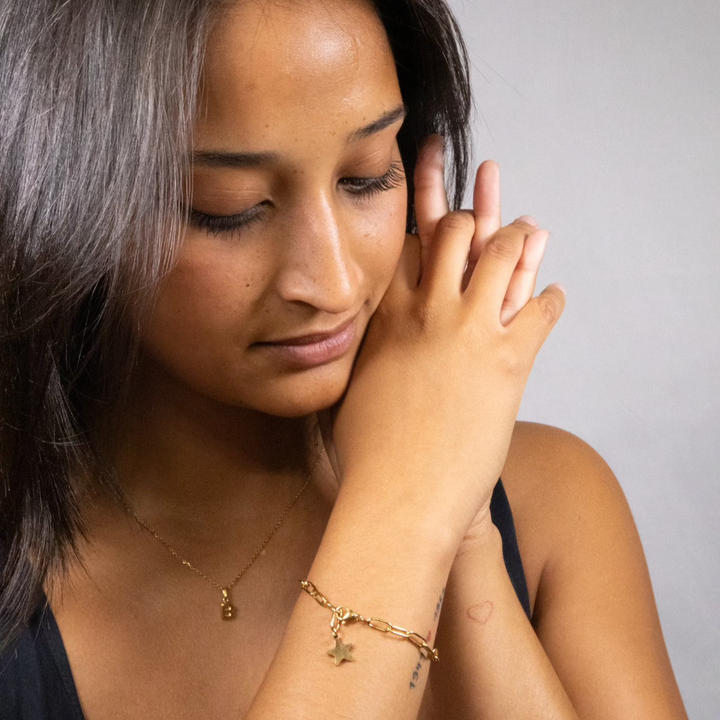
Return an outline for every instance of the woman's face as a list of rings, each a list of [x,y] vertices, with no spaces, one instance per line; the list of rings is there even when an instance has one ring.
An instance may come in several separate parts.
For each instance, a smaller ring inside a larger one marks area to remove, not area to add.
[[[395,271],[405,237],[406,188],[396,137],[402,122],[402,102],[394,62],[381,22],[365,0],[308,0],[270,3],[242,1],[223,15],[210,38],[195,145],[192,201],[193,215],[178,262],[166,280],[142,342],[146,355],[157,369],[188,390],[224,403],[288,417],[306,415],[337,402],[345,389],[362,336]],[[327,345],[279,345],[276,341],[332,331],[351,322],[349,330],[338,338],[334,353],[328,353]]]

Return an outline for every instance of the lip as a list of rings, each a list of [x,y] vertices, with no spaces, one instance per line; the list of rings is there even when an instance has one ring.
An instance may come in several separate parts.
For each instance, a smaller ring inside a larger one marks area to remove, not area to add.
[[[349,348],[354,340],[356,316],[330,331],[269,342],[256,343],[256,345],[278,356],[293,365],[303,367],[315,366],[329,362],[343,355]]]
[[[356,315],[342,323],[335,328],[330,330],[302,336],[270,341],[266,343],[257,343],[260,344],[285,345],[299,345],[314,344],[338,335],[352,325],[357,316]]]

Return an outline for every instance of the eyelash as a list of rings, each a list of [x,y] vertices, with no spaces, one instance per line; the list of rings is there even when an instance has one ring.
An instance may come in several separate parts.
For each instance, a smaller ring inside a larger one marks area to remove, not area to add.
[[[190,223],[199,229],[215,234],[230,232],[248,227],[261,218],[263,207],[266,203],[261,203],[239,214],[226,216],[211,215],[203,213],[191,208],[189,217]],[[402,163],[393,161],[385,175],[369,178],[343,178],[341,182],[348,190],[352,194],[361,199],[366,199],[376,194],[392,190],[400,186],[405,179]]]
[[[344,178],[343,181],[346,186],[354,187],[353,193],[362,197],[368,197],[377,193],[391,190],[400,186],[405,179],[402,163],[393,161],[390,165],[389,169],[384,175],[374,178]]]

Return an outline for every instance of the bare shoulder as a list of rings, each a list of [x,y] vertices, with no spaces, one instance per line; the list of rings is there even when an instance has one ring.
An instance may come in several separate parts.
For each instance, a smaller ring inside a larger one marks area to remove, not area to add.
[[[616,478],[603,458],[587,443],[575,435],[559,428],[537,423],[517,422],[514,431],[504,470],[503,481],[520,501],[526,496],[536,499],[550,493],[556,494],[555,500],[561,501],[583,496],[588,492],[609,492],[616,500],[625,499]]]
[[[502,477],[511,506],[533,606],[542,575],[550,563],[571,560],[566,555],[579,547],[575,543],[593,528],[604,536],[614,536],[619,531],[625,538],[630,532],[635,544],[639,545],[632,516],[619,482],[606,462],[589,444],[570,432],[554,427],[537,423],[517,422]]]
[[[520,422],[516,426],[502,477],[513,513],[533,611],[532,622],[537,635],[570,696],[580,717],[627,717],[686,718],[665,645],[643,550],[632,515],[617,478],[602,457],[582,439],[555,427]],[[592,678],[596,692],[587,693],[587,678]]]

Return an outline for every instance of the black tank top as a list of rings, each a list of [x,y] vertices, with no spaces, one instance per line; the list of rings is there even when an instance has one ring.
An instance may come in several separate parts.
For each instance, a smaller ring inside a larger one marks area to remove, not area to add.
[[[44,600],[12,648],[0,658],[0,720],[84,720],[83,714],[60,632],[49,605]],[[530,619],[530,610],[527,586],[516,537],[511,509],[501,479],[494,488],[491,504],[491,516],[501,535],[505,565],[519,600]]]

